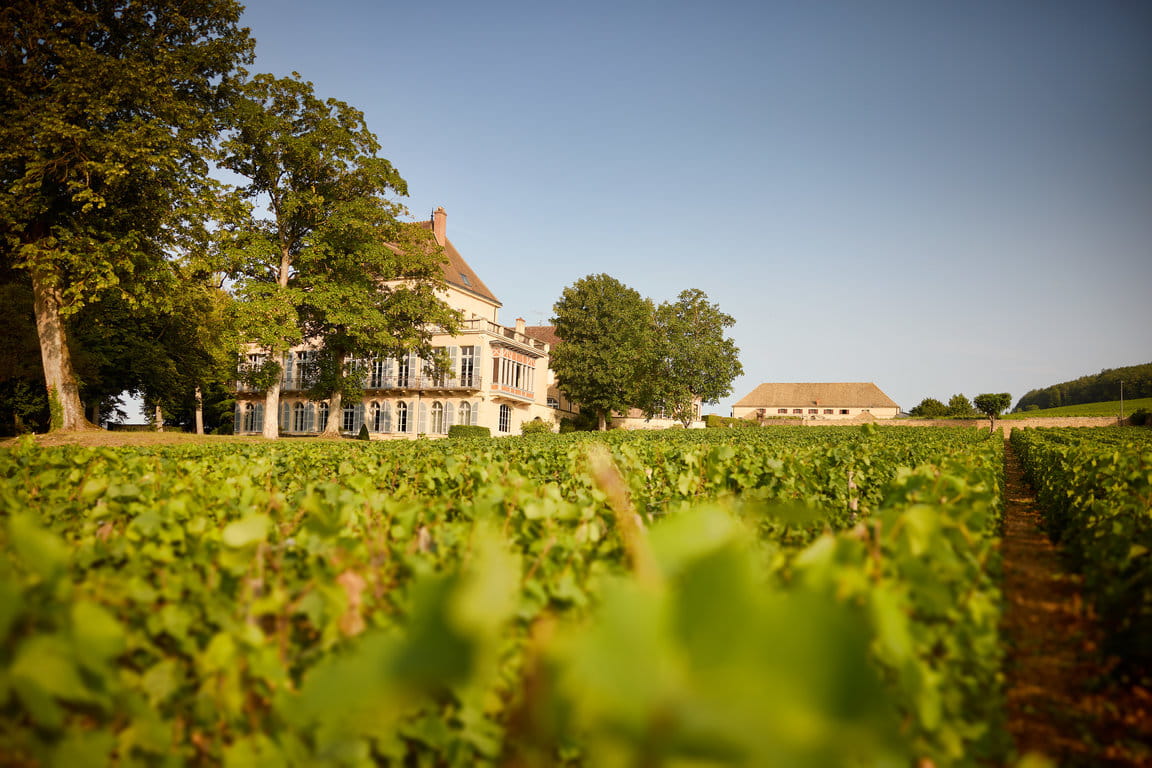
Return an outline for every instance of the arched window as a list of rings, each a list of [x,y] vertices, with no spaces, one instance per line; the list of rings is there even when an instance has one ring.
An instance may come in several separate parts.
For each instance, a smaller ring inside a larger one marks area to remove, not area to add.
[[[444,421],[444,407],[443,403],[439,401],[434,401],[431,407],[431,419],[430,432],[434,434],[441,434],[445,432]]]
[[[458,424],[467,425],[471,424],[472,404],[466,401],[464,401],[459,404],[458,414],[459,412]]]
[[[511,407],[506,404],[501,404],[499,411],[498,431],[506,433],[510,431]]]
[[[402,401],[397,403],[396,412],[396,432],[405,433],[409,431],[408,406],[406,402]]]
[[[344,432],[351,432],[355,431],[355,405],[350,403],[344,405],[342,409],[342,422],[341,427]]]
[[[318,412],[319,418],[318,430],[322,432],[326,429],[328,421],[330,408],[328,402],[323,402],[319,404]]]
[[[243,431],[246,432],[253,432],[257,431],[256,426],[256,411],[253,403],[247,403],[244,408]]]
[[[303,402],[296,402],[293,406],[293,412],[292,429],[296,432],[303,432],[307,431],[306,409]]]
[[[374,401],[370,404],[369,411],[369,427],[371,431],[376,432],[382,431],[382,416],[380,404]]]

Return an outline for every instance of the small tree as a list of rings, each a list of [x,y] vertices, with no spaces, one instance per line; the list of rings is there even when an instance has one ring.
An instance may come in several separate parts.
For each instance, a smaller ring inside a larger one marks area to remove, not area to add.
[[[912,417],[932,419],[937,418],[943,418],[948,415],[948,407],[938,400],[934,398],[929,397],[924,399],[909,412]]]
[[[976,409],[985,415],[990,419],[990,432],[995,430],[995,420],[998,415],[1011,406],[1011,395],[1008,393],[990,394],[986,393],[975,396],[973,403]]]
[[[974,415],[976,412],[972,403],[964,394],[956,394],[951,397],[947,406],[947,415],[951,417],[968,417]]]

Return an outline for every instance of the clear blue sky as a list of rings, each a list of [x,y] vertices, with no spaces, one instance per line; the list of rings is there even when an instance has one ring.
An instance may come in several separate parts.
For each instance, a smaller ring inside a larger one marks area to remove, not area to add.
[[[301,73],[323,95],[357,106],[410,186],[408,208],[417,219],[444,205],[450,238],[504,304],[501,320],[545,324],[562,289],[587,274],[605,272],[659,302],[698,287],[738,321],[733,330],[745,369],[731,396],[705,411],[727,414],[731,404],[763,381],[874,381],[907,410],[927,396],[1010,391],[1014,401],[1028,390],[1112,367],[1152,361],[1152,4],[1141,0],[869,0],[770,2],[387,2],[252,0],[243,19],[257,41],[256,72]]]

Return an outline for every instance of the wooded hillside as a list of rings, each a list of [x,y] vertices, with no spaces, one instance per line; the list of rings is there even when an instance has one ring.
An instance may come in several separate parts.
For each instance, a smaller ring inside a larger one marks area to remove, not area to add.
[[[1121,392],[1121,382],[1123,382],[1123,397],[1132,399],[1152,396],[1152,362],[1144,364],[1103,370],[1099,373],[1082,377],[1069,381],[1030,391],[1021,398],[1014,410],[1019,411],[1031,405],[1046,408],[1086,403],[1119,400]]]

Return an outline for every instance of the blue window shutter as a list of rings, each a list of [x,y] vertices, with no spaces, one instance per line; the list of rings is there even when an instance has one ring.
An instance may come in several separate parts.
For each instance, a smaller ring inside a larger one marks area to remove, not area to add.
[[[450,427],[454,425],[454,417],[455,405],[450,401],[446,401],[444,407],[444,431],[447,432]]]
[[[480,401],[476,401],[472,406],[471,419],[471,425],[476,426],[478,423],[478,418],[480,407]]]
[[[235,406],[234,427],[234,434],[239,434],[242,430],[242,414],[240,405],[238,401]]]
[[[390,402],[386,401],[382,404],[382,432],[388,433],[392,432],[391,406]]]
[[[364,423],[364,417],[365,407],[362,401],[355,406],[354,415],[353,431],[358,434]]]
[[[264,424],[264,415],[265,407],[264,403],[257,403],[255,408],[254,425],[254,432],[262,432]]]
[[[456,383],[460,377],[459,373],[460,359],[460,351],[458,346],[451,346],[447,349],[449,350],[450,362],[451,367],[449,377],[451,381],[450,383]]]
[[[419,409],[419,418],[417,432],[423,434],[427,432],[427,404],[421,401]]]
[[[297,389],[293,381],[294,359],[292,353],[287,353],[285,361],[284,375],[285,389]]]
[[[280,417],[278,425],[281,431],[287,431],[290,423],[290,404],[286,401],[281,403],[280,412]]]
[[[383,372],[384,378],[384,386],[395,386],[396,367],[394,358],[389,357],[384,360]]]
[[[316,406],[314,403],[306,404],[306,416],[305,429],[309,432],[315,431]]]

